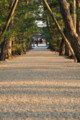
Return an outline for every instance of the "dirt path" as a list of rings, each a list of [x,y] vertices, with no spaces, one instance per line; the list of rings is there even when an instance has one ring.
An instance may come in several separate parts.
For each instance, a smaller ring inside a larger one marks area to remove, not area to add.
[[[74,63],[73,60],[66,59],[63,57],[58,56],[58,55],[53,52],[50,51],[45,48],[41,47],[37,48],[33,50],[28,52],[27,54],[12,60],[5,62],[0,63],[0,120],[80,120],[80,64],[78,63]]]

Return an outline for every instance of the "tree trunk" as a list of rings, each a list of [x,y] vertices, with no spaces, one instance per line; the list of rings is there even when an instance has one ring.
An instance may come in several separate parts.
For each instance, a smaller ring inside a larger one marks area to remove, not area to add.
[[[13,15],[17,6],[19,0],[15,0],[12,8],[8,18],[7,23],[3,30],[3,33],[4,35],[7,30],[11,21]]]
[[[59,55],[62,55],[71,56],[71,52],[68,46],[63,38],[62,39],[60,47]],[[65,29],[64,28],[64,33],[67,39],[67,34]]]
[[[5,61],[3,60],[7,59],[8,55],[7,52],[8,48],[7,50],[8,46],[7,47],[8,43],[8,41],[7,41],[5,36],[4,40],[1,45],[1,51],[0,60]]]
[[[12,44],[12,36],[11,36],[8,42],[8,51],[7,49],[8,54],[8,58],[9,60],[12,56],[12,48],[11,50]],[[13,16],[12,16],[8,29],[11,29],[13,24],[14,18]],[[8,8],[12,9],[15,2],[15,0],[10,0],[10,7]]]
[[[77,32],[80,37],[80,19],[77,19]]]
[[[12,55],[12,48],[11,50],[12,46],[12,38],[11,36],[8,42],[8,52],[7,50],[8,54],[8,59],[11,59]]]
[[[77,32],[80,37],[80,16],[79,17],[78,19],[78,15],[77,18]],[[80,0],[77,0],[77,10],[80,6]],[[78,14],[80,15],[80,12]]]
[[[73,49],[75,53],[75,55],[77,59],[78,62],[80,62],[80,40],[78,34],[77,34],[75,29],[73,23],[70,13],[68,6],[68,4],[66,0],[58,0],[60,5],[61,13],[64,21],[65,27],[67,33],[68,39],[70,42]]]
[[[48,30],[49,32],[50,41],[49,42],[49,48],[51,46],[51,42],[50,42],[52,39],[51,28],[50,27],[49,16],[47,15],[46,17]]]
[[[71,52],[68,45],[67,45],[65,41],[65,55],[67,56],[71,56],[72,53]],[[67,39],[68,39],[67,33],[65,28],[64,30],[64,33]]]
[[[76,0],[73,0],[73,17],[74,27],[76,31],[77,18],[76,11]]]
[[[47,15],[46,19],[47,21],[47,25],[49,33],[50,33],[51,33],[50,24],[49,20],[49,16]],[[50,38],[51,38],[51,34],[50,34]]]
[[[71,45],[69,41],[66,37],[62,30],[55,17],[51,9],[46,0],[43,0],[52,18],[55,23],[55,24],[59,31],[66,43],[68,45],[71,52],[73,55],[75,61],[76,59],[75,58],[75,54]],[[79,55],[79,57],[80,57],[80,56]]]
[[[62,40],[60,46],[59,55],[65,55],[65,41],[62,37]]]
[[[27,6],[29,4],[29,0],[27,0]]]
[[[11,44],[12,46],[11,42],[12,43],[11,39],[7,40],[6,39],[6,35],[5,37],[1,44],[1,57],[0,55],[1,59],[1,60],[5,60],[6,58],[10,58],[11,56]],[[2,36],[5,35],[6,31],[10,29],[11,29],[11,27],[13,23],[13,15],[15,10],[18,3],[18,0],[12,0],[12,5],[10,2],[10,7],[11,11],[9,16],[8,19],[7,23],[3,30],[2,35]]]

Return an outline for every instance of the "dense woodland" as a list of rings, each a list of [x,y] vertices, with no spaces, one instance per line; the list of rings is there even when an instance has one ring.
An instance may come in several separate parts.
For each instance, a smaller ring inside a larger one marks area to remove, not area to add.
[[[26,53],[31,47],[32,40],[32,36],[37,33],[40,33],[45,35],[46,37],[46,39],[49,43],[49,47],[51,50],[58,51],[60,55],[65,55],[71,57],[72,57],[79,62],[80,62],[80,0],[0,0],[0,60],[10,59],[12,56],[16,55],[20,55]],[[38,27],[36,23],[36,21],[40,20],[46,23],[46,27]]]

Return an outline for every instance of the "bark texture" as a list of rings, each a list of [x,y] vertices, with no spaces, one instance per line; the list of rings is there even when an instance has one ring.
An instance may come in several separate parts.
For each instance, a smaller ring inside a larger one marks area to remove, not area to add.
[[[68,39],[67,39],[60,26],[54,15],[54,14],[51,9],[49,5],[46,0],[43,0],[43,1],[47,8],[52,18],[55,23],[55,24],[59,31],[66,43],[69,47],[70,50],[74,57],[75,60],[75,54],[71,45]]]
[[[76,0],[73,0],[73,9],[74,7],[73,11],[73,15],[74,21],[73,19],[75,29],[76,31],[77,20],[76,7]]]
[[[73,23],[70,13],[68,6],[68,4],[66,0],[57,0],[59,1],[61,13],[64,21],[65,27],[67,33],[67,37],[70,42],[73,49],[75,53],[75,55],[77,59],[78,62],[80,62],[80,40],[78,34],[77,34],[75,29]]]
[[[63,38],[60,45],[59,55],[65,55],[65,42]]]
[[[3,33],[4,35],[7,30],[11,21],[13,15],[17,6],[18,2],[18,0],[15,0],[13,4],[13,6],[9,15],[6,26],[4,28]]]
[[[6,58],[10,58],[11,56],[11,48],[10,50],[11,46],[11,42],[12,43],[11,39],[6,40],[6,36],[2,42],[1,40],[1,57],[0,55],[1,59],[0,57],[1,60],[5,60]],[[10,29],[11,29],[11,27],[13,23],[13,15],[17,6],[18,2],[18,0],[11,0],[10,3],[10,7],[8,7],[12,10],[11,11],[8,18],[7,23],[3,30],[2,35],[3,36],[5,36],[6,31]]]
[[[80,16],[78,17],[77,15],[77,32],[80,37]],[[77,0],[77,10],[80,6],[80,0]],[[80,12],[77,14],[80,15]]]
[[[12,44],[12,35],[8,41],[8,48],[7,53],[8,51],[7,55],[8,53],[8,58],[9,60],[12,56],[12,48],[11,50]],[[14,19],[13,15],[12,17],[9,25],[9,29],[11,29],[13,24]],[[8,8],[12,9],[14,5],[15,1],[16,0],[11,0],[10,3],[10,7]]]

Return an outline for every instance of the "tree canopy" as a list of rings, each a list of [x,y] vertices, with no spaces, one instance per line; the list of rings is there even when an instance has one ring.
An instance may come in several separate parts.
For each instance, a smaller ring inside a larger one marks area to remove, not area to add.
[[[0,1],[0,50],[1,48],[0,57],[1,60],[5,60],[7,58],[16,54],[21,54],[26,53],[27,50],[30,49],[32,40],[31,37],[32,39],[33,34],[40,33],[44,34],[46,37],[46,39],[49,43],[49,48],[52,50],[59,51],[61,55],[75,56],[74,57],[78,60],[76,61],[80,62],[80,41],[79,37],[80,31],[80,1],[78,0],[76,3],[74,2],[75,0],[51,0],[18,0],[2,0],[4,1]],[[36,21],[41,21],[46,24],[46,25],[42,27],[38,26]],[[75,22],[76,24],[76,32],[75,29]],[[10,55],[9,53],[10,50]]]

